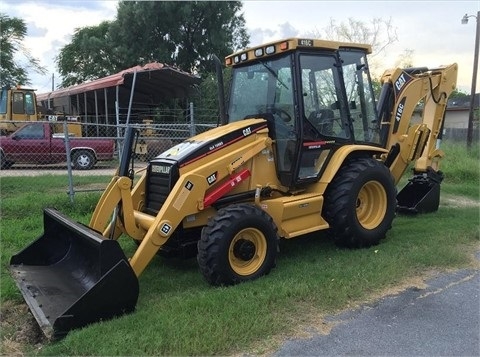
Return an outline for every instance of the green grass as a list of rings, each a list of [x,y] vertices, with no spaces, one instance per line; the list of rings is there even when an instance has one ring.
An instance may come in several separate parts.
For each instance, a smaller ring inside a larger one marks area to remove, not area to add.
[[[480,147],[478,144],[473,146],[468,153],[464,145],[448,143],[447,141],[442,147],[446,154],[445,158],[441,161],[441,169],[445,174],[445,183],[449,183],[443,188],[444,192],[472,197],[477,199],[480,198]]]
[[[379,245],[369,249],[353,250],[339,249],[333,245],[326,234],[312,234],[299,238],[281,241],[277,267],[267,276],[252,282],[226,288],[213,288],[206,283],[199,272],[195,259],[187,260],[155,258],[140,277],[140,295],[135,313],[73,331],[62,341],[46,343],[40,350],[30,343],[24,343],[19,347],[28,354],[51,355],[230,355],[238,353],[264,353],[275,348],[282,335],[294,334],[298,325],[315,323],[322,314],[333,312],[366,300],[411,278],[433,271],[470,266],[473,251],[478,250],[479,234],[479,206],[442,205],[437,213],[414,216],[398,216],[386,239]],[[75,205],[71,204],[65,190],[66,178],[48,176],[37,178],[2,178],[1,185],[2,210],[1,215],[1,304],[23,304],[23,300],[9,276],[7,269],[9,257],[24,247],[42,232],[42,209],[47,206],[53,206],[75,219],[87,224],[100,193],[80,193],[75,196]],[[479,151],[469,153],[453,145],[445,148],[447,154],[442,167],[446,177],[442,186],[442,195],[479,201]],[[78,177],[76,187],[88,187],[93,183],[106,184],[110,177]],[[9,351],[5,346],[15,337],[15,331],[11,328],[0,333],[3,341],[2,354]],[[122,246],[129,256],[135,249],[134,243],[123,238]]]

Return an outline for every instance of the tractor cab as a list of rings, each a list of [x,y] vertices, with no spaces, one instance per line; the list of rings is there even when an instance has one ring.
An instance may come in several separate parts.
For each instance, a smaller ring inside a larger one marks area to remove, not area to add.
[[[333,153],[342,146],[348,144],[357,144],[380,145],[379,125],[366,55],[371,52],[369,46],[354,44],[347,46],[336,42],[312,40],[291,39],[243,51],[226,58],[226,64],[233,67],[231,91],[228,112],[228,121],[232,122],[249,118],[263,118],[267,121],[274,144],[276,168],[279,181],[287,187],[295,187],[318,180]]]

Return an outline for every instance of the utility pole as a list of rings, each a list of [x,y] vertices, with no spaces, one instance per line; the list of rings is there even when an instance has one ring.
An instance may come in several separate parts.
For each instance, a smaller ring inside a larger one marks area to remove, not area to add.
[[[480,15],[480,11],[478,11],[476,16],[472,15],[465,14],[460,22],[463,24],[468,24],[468,18],[473,17],[476,19],[476,28],[475,45],[474,54],[473,69],[471,90],[470,105],[468,124],[467,135],[467,148],[470,149],[472,144],[473,138],[473,125],[474,113],[475,105],[476,85],[478,66],[479,48],[480,26],[480,20],[479,22]]]

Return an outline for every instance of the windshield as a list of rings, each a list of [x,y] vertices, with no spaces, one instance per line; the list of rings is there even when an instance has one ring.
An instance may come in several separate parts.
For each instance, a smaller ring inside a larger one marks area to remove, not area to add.
[[[280,115],[286,121],[291,121],[294,116],[293,94],[292,71],[291,59],[289,55],[266,61],[258,61],[247,66],[235,68],[233,72],[231,95],[231,100],[229,108],[229,121],[231,122],[240,120],[258,114],[271,113]]]
[[[3,88],[0,93],[0,114],[4,114],[6,113],[7,105],[7,89]]]
[[[266,61],[258,61],[247,66],[234,68],[229,115],[229,121],[232,122],[251,117],[263,117],[270,120],[273,130],[269,133],[275,141],[275,154],[277,158],[276,163],[278,172],[290,172],[292,168],[292,160],[283,160],[288,155],[289,143],[296,142],[297,138],[295,127],[293,87],[291,56],[287,55]]]

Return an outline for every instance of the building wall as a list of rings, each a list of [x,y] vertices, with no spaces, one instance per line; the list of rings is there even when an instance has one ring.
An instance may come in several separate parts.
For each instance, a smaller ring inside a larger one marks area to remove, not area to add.
[[[461,109],[449,110],[447,109],[445,117],[445,121],[444,126],[446,128],[468,128],[469,110],[470,109]]]

